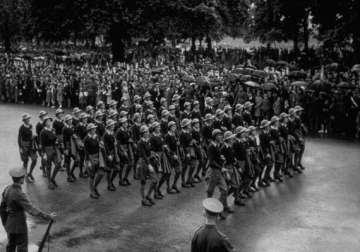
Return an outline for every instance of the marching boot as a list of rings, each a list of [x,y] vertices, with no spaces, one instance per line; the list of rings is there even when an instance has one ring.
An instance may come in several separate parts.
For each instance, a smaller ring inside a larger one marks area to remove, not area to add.
[[[95,176],[94,185],[94,190],[96,193],[97,194],[100,196],[99,192],[98,192],[97,188],[101,181],[104,175],[102,174],[98,174]]]
[[[107,186],[108,191],[116,191],[116,189],[112,182],[112,172],[114,171],[109,171],[111,172],[107,172],[107,180],[108,188]]]

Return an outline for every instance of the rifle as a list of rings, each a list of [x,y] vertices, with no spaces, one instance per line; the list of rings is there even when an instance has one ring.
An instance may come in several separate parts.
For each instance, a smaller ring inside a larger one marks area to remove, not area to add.
[[[40,244],[39,245],[38,252],[42,252],[43,249],[48,238],[51,227],[54,221],[52,220],[51,220],[48,225],[47,229],[42,239]]]

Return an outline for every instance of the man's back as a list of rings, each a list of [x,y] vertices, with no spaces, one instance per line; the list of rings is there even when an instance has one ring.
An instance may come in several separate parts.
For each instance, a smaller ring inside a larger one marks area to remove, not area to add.
[[[191,250],[191,252],[222,252],[233,251],[233,248],[226,236],[219,232],[216,226],[217,225],[204,225],[201,227],[196,231],[192,241]]]

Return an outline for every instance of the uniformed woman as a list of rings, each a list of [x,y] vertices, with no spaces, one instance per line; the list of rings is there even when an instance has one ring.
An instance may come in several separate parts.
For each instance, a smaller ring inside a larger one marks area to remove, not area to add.
[[[128,126],[128,122],[127,118],[123,117],[119,120],[119,128],[116,133],[116,137],[118,146],[118,151],[119,157],[121,161],[119,175],[119,185],[126,186],[131,185],[131,184],[128,178],[132,167],[134,162],[134,157],[132,149],[131,137],[130,132]]]
[[[151,131],[150,142],[151,148],[152,158],[154,162],[154,167],[157,173],[159,174],[160,178],[155,193],[155,198],[157,199],[161,199],[164,197],[161,191],[161,187],[166,180],[168,182],[167,187],[169,188],[170,186],[168,177],[169,179],[171,172],[171,168],[167,157],[165,152],[165,148],[164,147],[165,143],[161,134],[161,130],[160,123],[156,122],[154,122],[151,126]]]
[[[168,128],[169,128],[167,135],[165,137],[165,141],[167,148],[167,152],[169,161],[172,169],[173,169],[174,173],[174,178],[172,186],[168,189],[168,193],[170,193],[171,194],[174,190],[176,193],[180,193],[180,191],[178,188],[177,184],[181,174],[181,167],[180,162],[181,162],[179,154],[179,142],[178,138],[176,134],[176,122],[172,121],[171,120],[168,124]],[[169,181],[170,179],[170,175],[168,179]]]
[[[181,128],[182,128],[179,139],[180,141],[180,149],[182,164],[182,171],[181,175],[182,179],[182,187],[186,188],[193,187],[194,187],[193,182],[191,178],[192,174],[191,165],[191,159],[194,158],[195,154],[194,150],[192,146],[191,122],[191,120],[185,118],[181,122]]]
[[[204,153],[205,153],[202,146],[202,139],[200,129],[200,122],[198,118],[194,118],[192,121],[192,135],[193,139],[192,142],[192,146],[194,150],[194,154],[191,160],[191,164],[193,171],[194,169],[194,174],[191,178],[191,180],[195,183],[200,183],[201,181],[200,175],[202,171],[205,172],[205,162]]]
[[[56,151],[57,138],[51,126],[52,120],[49,116],[45,116],[44,119],[44,123],[45,127],[43,129],[40,134],[40,140],[43,151],[45,155],[44,157],[46,161],[46,172],[48,179],[48,185],[49,189],[54,190],[57,186],[57,185],[55,181],[56,176],[60,168],[60,161],[58,158]],[[52,164],[54,164],[54,168],[52,171]]]
[[[105,168],[107,173],[107,179],[108,187],[107,187],[109,191],[115,191],[116,189],[114,185],[113,184],[113,180],[115,177],[119,172],[119,163],[120,161],[118,155],[116,139],[115,137],[114,130],[116,122],[110,119],[106,122],[106,129],[105,133],[103,137],[104,153]]]
[[[236,166],[235,152],[234,143],[234,139],[236,135],[234,134],[230,131],[226,131],[224,134],[224,143],[221,148],[221,153],[223,156],[225,160],[224,165],[225,170],[224,175],[228,185],[228,194],[234,193],[234,198],[237,199],[240,186],[240,174]]]
[[[280,135],[282,139],[282,143],[284,152],[284,163],[282,169],[283,174],[288,177],[293,177],[293,176],[290,171],[289,168],[291,164],[290,144],[289,139],[288,120],[288,114],[284,113],[281,113],[280,116],[280,124],[279,129]]]
[[[156,188],[157,182],[157,178],[156,174],[155,169],[151,160],[151,146],[149,141],[150,135],[148,127],[144,124],[140,129],[140,135],[141,137],[138,146],[139,159],[137,165],[137,173],[139,176],[141,185],[140,189],[140,193],[142,198],[142,205],[147,206],[151,206],[155,203],[152,198],[153,193]],[[150,184],[147,193],[145,193],[146,185],[147,180]]]
[[[23,166],[27,173],[26,175],[27,181],[32,182],[34,181],[34,176],[33,178],[32,173],[36,165],[37,159],[37,157],[35,145],[35,139],[33,135],[33,130],[32,126],[30,122],[31,116],[28,114],[24,114],[22,117],[23,124],[20,126],[18,136],[18,143],[20,154],[21,159],[23,163]],[[31,162],[29,171],[27,171],[28,164],[29,159],[31,159]]]
[[[284,152],[282,143],[279,130],[279,119],[276,115],[271,118],[271,125],[270,130],[271,138],[271,146],[272,146],[275,159],[274,162],[274,179],[279,182],[283,182],[281,174],[282,167],[284,163]]]
[[[64,119],[64,126],[62,130],[63,139],[64,151],[64,164],[67,174],[67,181],[70,182],[74,182],[76,178],[75,177],[73,173],[74,172],[76,156],[77,154],[76,147],[74,143],[74,131],[72,121],[72,116],[70,115],[66,115]],[[71,161],[73,161],[73,163],[71,166]]]
[[[90,197],[94,199],[99,199],[100,195],[97,189],[97,187],[101,181],[105,173],[104,170],[103,164],[100,164],[100,153],[99,144],[100,146],[99,138],[96,132],[97,128],[95,124],[91,123],[87,126],[87,135],[84,140],[85,157],[86,161],[86,165],[89,175],[89,179]]]
[[[84,159],[85,161],[84,145],[83,141],[87,134],[87,121],[88,115],[85,113],[81,113],[79,117],[79,120],[74,129],[74,136],[77,153],[76,157],[75,166],[75,167],[79,167],[79,177],[82,178],[87,178],[88,176],[86,172],[84,170]]]
[[[261,131],[259,136],[260,140],[261,154],[262,162],[262,166],[264,170],[264,176],[259,184],[261,185],[259,186],[269,186],[270,182],[274,182],[274,181],[271,177],[271,172],[273,164],[273,154],[270,141],[271,141],[271,137],[269,129],[270,123],[268,120],[262,120],[260,127]]]

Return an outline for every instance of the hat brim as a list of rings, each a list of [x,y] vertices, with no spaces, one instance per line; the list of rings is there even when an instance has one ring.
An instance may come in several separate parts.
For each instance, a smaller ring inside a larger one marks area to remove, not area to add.
[[[270,124],[272,123],[268,122],[264,125],[261,125],[260,128],[262,129],[270,126]]]
[[[236,134],[233,134],[223,139],[226,141],[227,140],[234,139],[236,136]]]

